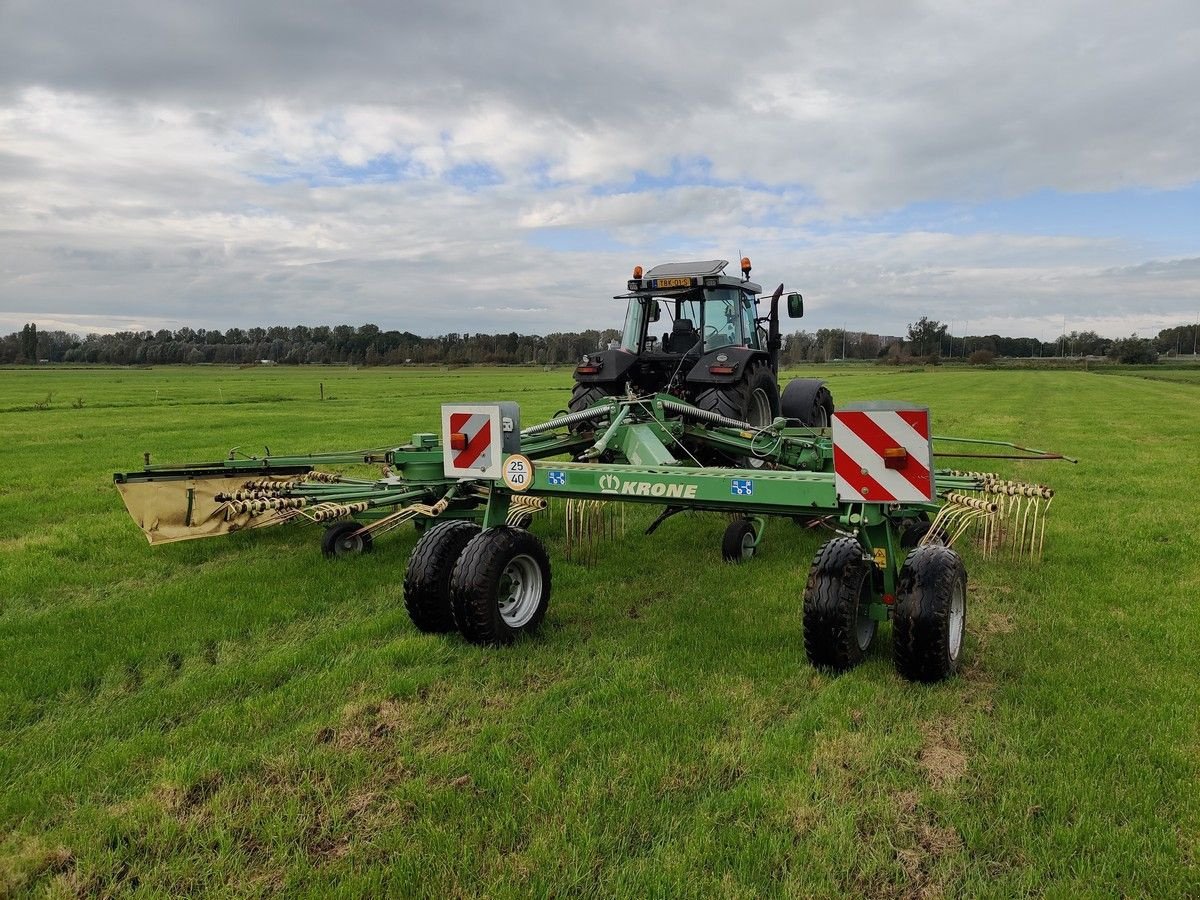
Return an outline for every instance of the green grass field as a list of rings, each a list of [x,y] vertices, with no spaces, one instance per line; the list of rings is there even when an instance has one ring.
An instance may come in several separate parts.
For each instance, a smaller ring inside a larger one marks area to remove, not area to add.
[[[563,561],[561,513],[534,522],[554,560],[554,595],[541,635],[500,652],[415,632],[402,608],[401,581],[415,532],[396,532],[367,557],[324,561],[317,529],[284,528],[151,549],[123,511],[110,474],[139,467],[146,450],[159,462],[217,459],[234,446],[298,452],[393,445],[436,425],[440,401],[514,398],[532,423],[565,406],[570,373],[523,370],[168,369],[0,371],[0,894],[497,896],[1195,896],[1200,893],[1200,548],[1196,525],[1200,400],[1195,384],[1047,371],[886,371],[870,368],[826,370],[837,400],[910,399],[931,405],[936,433],[1011,439],[1081,457],[1082,463],[999,463],[1002,471],[1057,488],[1041,565],[984,559],[964,547],[971,582],[966,673],[933,688],[906,683],[892,671],[889,628],[864,666],[835,678],[807,666],[799,623],[804,576],[821,537],[785,521],[772,521],[758,559],[740,568],[719,562],[720,516],[676,516],[649,539],[639,534],[654,510],[628,508],[625,536],[603,546],[593,566]]]

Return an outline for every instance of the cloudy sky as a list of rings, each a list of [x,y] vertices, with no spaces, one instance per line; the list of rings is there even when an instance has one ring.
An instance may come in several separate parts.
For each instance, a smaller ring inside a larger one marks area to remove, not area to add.
[[[0,333],[29,322],[81,332],[142,328],[364,322],[421,333],[567,330],[618,325],[617,292],[635,263],[751,254],[756,280],[805,293],[806,325],[897,333],[922,314],[953,323],[955,332],[1057,335],[1063,328],[1144,334],[1200,318],[1200,6],[1195,0],[990,2],[599,2],[216,0],[0,0]]]

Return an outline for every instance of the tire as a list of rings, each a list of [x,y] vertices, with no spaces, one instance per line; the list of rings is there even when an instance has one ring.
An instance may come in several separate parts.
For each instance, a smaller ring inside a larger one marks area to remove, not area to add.
[[[481,530],[474,521],[454,520],[437,524],[426,532],[418,542],[410,557],[403,584],[405,606],[413,623],[420,631],[428,633],[444,633],[454,631],[456,627],[450,600],[450,581],[456,563],[464,548]]]
[[[921,542],[932,529],[932,523],[927,520],[922,521],[912,521],[902,527],[900,534],[900,548],[906,550],[910,550],[919,546]],[[938,526],[931,541],[944,546],[949,546],[949,536],[944,529]]]
[[[744,518],[738,518],[731,521],[725,530],[722,541],[722,556],[725,562],[742,563],[750,560],[756,553],[756,534],[751,522]]]
[[[568,411],[572,413],[588,409],[596,403],[614,395],[613,391],[607,385],[578,383],[573,387],[571,398],[568,405]],[[593,422],[589,421],[572,424],[569,429],[571,432],[591,430]]]
[[[355,521],[342,521],[329,526],[323,534],[321,545],[322,552],[326,558],[356,555],[373,552],[373,537],[368,533],[354,535],[364,526]]]
[[[545,617],[551,588],[551,574],[549,560],[541,541],[530,532],[510,527],[497,527],[478,533],[465,547],[456,564],[450,581],[450,596],[455,624],[466,639],[472,643],[495,646],[512,644],[519,635],[535,632]]]
[[[781,415],[789,419],[799,421],[804,427],[819,428],[829,427],[832,420],[834,405],[832,395],[825,382],[819,379],[793,379],[784,388],[780,402]]]
[[[805,650],[810,663],[816,667],[841,672],[848,670],[862,661],[878,630],[878,622],[868,616],[865,608],[872,598],[872,564],[864,559],[862,546],[854,538],[838,537],[828,541],[820,548],[811,566],[804,595],[803,618]]]
[[[761,427],[769,424],[780,412],[779,390],[775,376],[767,363],[761,361],[750,364],[742,379],[733,383],[701,386],[693,404],[702,409],[742,422]]]
[[[894,661],[897,671],[908,680],[931,683],[949,678],[957,672],[965,638],[967,603],[967,574],[960,556],[950,548],[932,544],[912,549],[901,568],[894,617],[893,642]]]

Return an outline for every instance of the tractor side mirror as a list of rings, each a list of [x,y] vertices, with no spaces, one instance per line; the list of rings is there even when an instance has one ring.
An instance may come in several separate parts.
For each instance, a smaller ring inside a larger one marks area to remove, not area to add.
[[[804,316],[803,301],[803,296],[799,293],[791,293],[787,296],[788,306],[788,316],[791,318],[800,318]]]
[[[652,323],[660,321],[661,315],[660,303],[656,300],[652,300],[647,302],[648,308],[648,321]]]

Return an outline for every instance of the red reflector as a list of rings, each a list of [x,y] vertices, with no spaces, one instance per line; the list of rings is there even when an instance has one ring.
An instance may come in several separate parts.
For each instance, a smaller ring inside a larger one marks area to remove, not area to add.
[[[467,439],[465,433],[452,433],[450,436],[450,448],[455,451],[460,451],[465,449],[467,445]]]
[[[901,469],[905,467],[908,460],[908,453],[903,447],[886,448],[883,452],[885,467],[889,469]]]
[[[735,366],[725,366],[715,365],[709,367],[710,374],[725,375],[733,374],[735,370]]]
[[[577,372],[584,374],[594,374],[599,371],[599,367],[593,366],[588,366],[586,367],[582,366],[577,368]]]
[[[886,605],[894,605],[895,601],[895,596],[892,594],[885,593],[882,598],[882,602]]]

